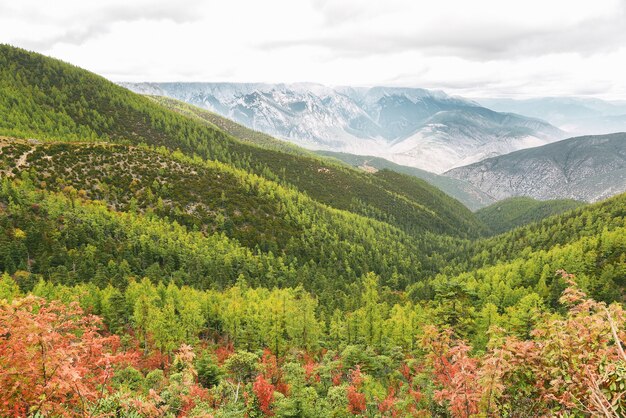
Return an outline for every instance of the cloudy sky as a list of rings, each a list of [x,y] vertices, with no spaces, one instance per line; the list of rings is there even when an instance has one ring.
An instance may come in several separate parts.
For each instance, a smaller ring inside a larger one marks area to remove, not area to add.
[[[478,97],[520,97],[562,95],[593,96],[610,99],[626,99],[626,0],[439,0],[435,1],[407,0],[364,1],[359,0],[180,0],[167,2],[159,0],[0,0],[0,41],[57,57],[95,72],[115,81],[243,81],[286,82],[308,81],[334,85],[379,85],[412,86],[442,89],[450,93]]]

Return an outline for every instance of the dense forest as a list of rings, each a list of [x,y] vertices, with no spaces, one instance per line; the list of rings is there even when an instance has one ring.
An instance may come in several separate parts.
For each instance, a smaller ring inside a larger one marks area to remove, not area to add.
[[[17,417],[351,417],[447,416],[454,417],[624,416],[626,375],[624,289],[626,285],[626,194],[582,207],[578,202],[503,202],[473,214],[460,203],[422,180],[389,170],[368,173],[285,144],[174,101],[138,96],[78,67],[8,46],[0,46],[0,239],[0,416]]]

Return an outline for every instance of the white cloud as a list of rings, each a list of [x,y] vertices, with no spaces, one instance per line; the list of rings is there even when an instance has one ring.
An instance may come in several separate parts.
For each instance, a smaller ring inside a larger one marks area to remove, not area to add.
[[[147,0],[57,0],[53,1],[21,0],[0,4],[0,41],[52,55],[117,80],[143,81],[256,81],[279,82],[314,81],[329,84],[371,85],[380,84],[442,88],[452,93],[480,96],[592,95],[609,98],[626,98],[626,78],[622,74],[626,64],[626,2],[622,0],[506,0],[439,0],[435,3],[413,0],[364,1],[360,0],[240,0],[218,1],[186,0],[174,2]]]

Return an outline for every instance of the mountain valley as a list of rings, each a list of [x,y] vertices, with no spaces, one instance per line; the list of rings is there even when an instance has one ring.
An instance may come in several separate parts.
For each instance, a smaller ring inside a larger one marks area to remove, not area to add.
[[[623,341],[626,337],[626,133],[567,138],[567,133],[538,118],[493,111],[472,101],[425,89],[327,87],[316,84],[147,83],[119,85],[85,69],[33,52],[0,43],[0,417],[152,417],[156,418],[371,417],[622,416],[625,410]]]

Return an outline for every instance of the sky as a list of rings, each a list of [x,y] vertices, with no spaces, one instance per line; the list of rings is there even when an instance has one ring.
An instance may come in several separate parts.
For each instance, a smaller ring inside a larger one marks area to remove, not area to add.
[[[62,59],[116,81],[316,82],[328,85],[372,86],[377,85],[431,88],[470,97],[588,96],[616,100],[626,100],[626,0],[378,0],[180,0],[167,2],[159,0],[0,0],[0,41]]]

